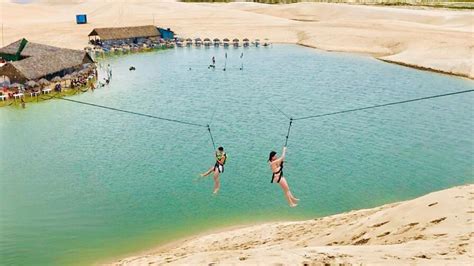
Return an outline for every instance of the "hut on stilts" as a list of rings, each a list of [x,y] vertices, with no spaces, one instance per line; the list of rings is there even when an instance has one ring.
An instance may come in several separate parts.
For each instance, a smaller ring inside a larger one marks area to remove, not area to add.
[[[229,45],[230,40],[228,38],[224,38],[223,41],[223,46],[225,47],[229,47],[230,43]]]
[[[214,38],[213,41],[215,47],[219,47],[221,43],[220,39],[216,38]]]

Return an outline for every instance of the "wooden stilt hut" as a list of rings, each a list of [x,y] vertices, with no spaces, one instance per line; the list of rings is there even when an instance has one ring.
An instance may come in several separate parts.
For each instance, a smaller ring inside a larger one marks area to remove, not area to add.
[[[186,41],[186,46],[188,47],[192,46],[193,42],[194,41],[190,38],[187,38]]]
[[[239,39],[235,38],[233,40],[233,46],[235,47],[239,47]]]
[[[201,38],[197,37],[199,38],[195,38],[194,42],[195,40],[195,46],[199,47],[200,46],[202,45],[202,41]]]
[[[214,38],[213,41],[215,47],[219,47],[221,43],[220,39],[216,38]]]
[[[228,38],[224,38],[223,41],[223,43],[224,47],[228,47],[229,45],[230,40]]]
[[[245,47],[249,47],[250,43],[248,42],[250,42],[248,38],[244,38],[243,41],[243,46]]]
[[[208,38],[206,38],[202,41],[204,42],[204,46],[209,47],[211,44],[211,40]]]

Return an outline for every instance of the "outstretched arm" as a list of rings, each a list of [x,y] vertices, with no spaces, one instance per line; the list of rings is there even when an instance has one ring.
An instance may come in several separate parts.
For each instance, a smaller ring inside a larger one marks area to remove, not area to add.
[[[286,154],[286,150],[287,150],[286,146],[284,147],[283,148],[283,149],[281,157],[274,161],[274,163],[280,163],[284,161]]]

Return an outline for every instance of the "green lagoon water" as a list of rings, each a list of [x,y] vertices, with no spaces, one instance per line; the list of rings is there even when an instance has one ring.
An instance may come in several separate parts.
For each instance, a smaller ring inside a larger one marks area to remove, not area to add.
[[[73,97],[73,99],[160,116],[207,124],[216,109],[212,127],[217,144],[225,147],[229,155],[219,197],[212,197],[212,178],[194,183],[193,178],[213,164],[213,151],[206,129],[161,121],[55,100],[29,105],[24,110],[9,107],[0,109],[0,265],[49,265],[88,264],[126,255],[181,237],[226,226],[268,221],[311,218],[413,198],[433,191],[474,182],[473,137],[474,122],[473,118],[474,94],[466,94],[360,112],[295,122],[291,134],[285,171],[294,194],[301,199],[301,204],[295,209],[288,208],[280,188],[270,184],[270,173],[266,161],[270,149],[281,150],[288,122],[266,99],[293,116],[298,117],[473,88],[473,81],[388,64],[366,57],[346,54],[328,53],[293,45],[275,45],[271,48],[225,49],[185,48],[110,58],[103,62],[112,64],[113,80],[109,87]],[[212,56],[216,56],[218,68],[214,71],[207,68]],[[222,71],[225,50],[228,54],[227,71]],[[239,57],[244,50],[244,71],[239,70],[242,61]],[[132,65],[138,69],[133,73],[127,69]]]

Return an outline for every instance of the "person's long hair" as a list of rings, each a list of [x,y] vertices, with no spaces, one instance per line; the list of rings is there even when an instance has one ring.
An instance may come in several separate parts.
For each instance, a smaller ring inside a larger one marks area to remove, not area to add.
[[[273,157],[277,154],[275,151],[271,151],[269,155],[269,157],[268,161],[271,162]]]

